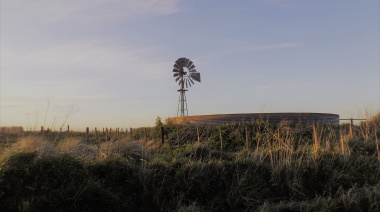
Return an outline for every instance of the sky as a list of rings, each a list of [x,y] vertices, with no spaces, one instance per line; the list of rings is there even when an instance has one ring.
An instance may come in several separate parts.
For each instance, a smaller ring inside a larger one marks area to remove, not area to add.
[[[197,0],[0,0],[0,126],[22,126],[27,129],[43,126],[57,129],[68,124],[73,129],[83,130],[87,127],[100,127],[123,128],[153,126],[158,115],[163,119],[177,116],[179,88],[173,77],[172,66],[179,57],[186,57],[193,61],[202,81],[189,88],[186,94],[189,115],[278,112],[311,112],[340,114],[340,118],[358,118],[366,110],[378,113],[380,97],[380,45],[379,0]]]

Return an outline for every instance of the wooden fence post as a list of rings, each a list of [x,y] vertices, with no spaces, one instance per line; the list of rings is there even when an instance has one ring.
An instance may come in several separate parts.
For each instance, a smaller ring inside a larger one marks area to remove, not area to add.
[[[105,142],[107,142],[108,138],[108,128],[106,128],[105,133]]]
[[[314,142],[314,152],[316,157],[317,152],[319,148],[319,141],[317,133],[318,133],[317,130],[316,126],[313,124],[313,128]]]
[[[41,134],[44,135],[44,128],[45,127],[41,126]]]
[[[112,137],[112,127],[111,129],[110,127],[109,134],[110,140]]]
[[[86,127],[86,141],[89,141],[89,127]]]
[[[221,146],[221,150],[223,150],[223,146],[222,133],[220,126],[219,128],[220,136]]]
[[[176,125],[177,140],[177,145],[179,145],[179,128],[177,124]]]
[[[71,132],[70,131],[70,126],[68,124],[67,129],[67,133]]]
[[[96,126],[95,129],[95,140],[98,141],[98,134]]]
[[[133,131],[131,127],[130,129],[130,138],[131,142],[133,137],[132,136]]]
[[[352,137],[353,136],[352,125],[350,125],[349,128],[350,137]]]
[[[147,142],[147,137],[146,128],[144,128],[144,132],[145,142]]]
[[[247,152],[249,148],[248,137],[248,132],[247,127],[245,127],[246,137],[246,148]]]
[[[199,130],[197,126],[197,131],[198,143],[200,143]]]

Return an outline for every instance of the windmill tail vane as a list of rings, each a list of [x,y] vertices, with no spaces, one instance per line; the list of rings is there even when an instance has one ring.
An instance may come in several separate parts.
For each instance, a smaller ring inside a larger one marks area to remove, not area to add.
[[[187,116],[188,112],[186,98],[185,92],[189,90],[184,89],[190,87],[194,85],[194,81],[196,81],[201,82],[200,73],[196,71],[194,63],[189,59],[185,58],[179,58],[175,63],[173,66],[173,70],[174,74],[173,76],[178,83],[180,87],[180,89],[176,91],[180,92],[179,101],[178,105],[177,116]]]

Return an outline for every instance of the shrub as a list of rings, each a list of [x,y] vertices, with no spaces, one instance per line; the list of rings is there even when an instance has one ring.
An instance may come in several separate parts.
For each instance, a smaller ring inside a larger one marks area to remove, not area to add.
[[[0,206],[6,211],[11,211],[22,210],[26,207],[34,211],[67,211],[91,209],[95,209],[92,203],[96,202],[99,210],[110,210],[118,206],[118,197],[101,187],[95,182],[91,180],[87,171],[79,161],[67,155],[48,156],[37,159],[37,155],[34,151],[33,153],[17,153],[8,158],[1,167],[0,176],[0,187],[2,191],[0,199]]]

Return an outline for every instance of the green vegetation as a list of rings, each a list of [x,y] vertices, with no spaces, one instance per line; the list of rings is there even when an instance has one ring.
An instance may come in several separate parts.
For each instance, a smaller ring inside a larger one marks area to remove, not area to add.
[[[185,125],[162,124],[161,119],[157,118],[156,126],[148,129],[137,129],[131,142],[130,135],[124,135],[119,139],[87,140],[81,134],[54,134],[1,137],[0,160],[0,211],[243,211],[247,210],[260,211],[380,211],[380,156],[378,139],[380,128],[380,113],[370,120],[353,126],[351,130],[349,125],[334,126],[320,125],[313,126],[303,125],[295,125],[285,122],[275,125],[262,122],[233,123],[216,126],[206,126],[200,127]],[[165,143],[161,144],[160,130],[162,125],[165,130]]]

